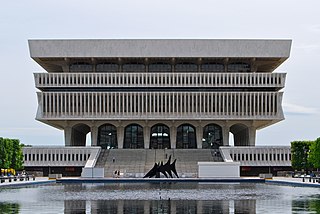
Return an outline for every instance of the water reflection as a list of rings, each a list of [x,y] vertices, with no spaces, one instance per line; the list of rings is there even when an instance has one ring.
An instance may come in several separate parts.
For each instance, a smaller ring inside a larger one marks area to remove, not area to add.
[[[10,189],[0,188],[0,213],[101,213],[115,213],[119,214],[134,213],[152,213],[150,214],[163,213],[171,214],[180,213],[221,213],[225,214],[238,213],[248,214],[261,213],[320,213],[320,196],[318,188],[305,188],[259,184],[233,183],[235,184],[193,184],[174,183],[170,184],[67,184],[65,185],[59,184],[25,187]]]
[[[177,201],[173,200],[154,200],[150,201],[144,200],[131,200],[103,201],[90,201],[90,213],[111,213],[124,214],[128,213],[133,214],[151,214],[166,213],[171,214],[202,213],[206,214],[213,213],[221,213],[225,214],[234,213],[251,214],[255,213],[255,200],[247,201],[198,201],[190,200],[192,201],[180,200]],[[86,213],[86,205],[85,201],[66,201],[65,206],[64,213]]]

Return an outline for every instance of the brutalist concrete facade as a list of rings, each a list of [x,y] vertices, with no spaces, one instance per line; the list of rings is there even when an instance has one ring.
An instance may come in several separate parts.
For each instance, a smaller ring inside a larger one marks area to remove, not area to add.
[[[273,71],[290,56],[291,40],[151,40],[114,40],[29,40],[30,56],[48,72],[34,74],[39,104],[36,119],[64,131],[66,146],[84,146],[86,142],[86,135],[91,132],[91,144],[109,148],[152,148],[156,149],[171,148],[216,148],[229,145],[229,133],[233,133],[235,146],[255,146],[256,130],[269,126],[284,119],[281,103],[286,74]]]

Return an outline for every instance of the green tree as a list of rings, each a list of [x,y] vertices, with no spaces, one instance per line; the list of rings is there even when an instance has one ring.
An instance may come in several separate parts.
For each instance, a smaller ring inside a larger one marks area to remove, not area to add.
[[[313,167],[318,169],[319,167],[320,169],[320,138],[317,138],[315,142],[310,146],[310,151],[308,159],[310,163],[311,163]]]
[[[19,140],[15,139],[0,138],[0,168],[12,168],[16,170],[24,169],[23,168],[23,159],[22,144],[20,144]]]
[[[19,140],[15,139],[13,139],[12,142],[12,149],[11,164],[10,168],[17,169],[15,170],[19,170],[23,169],[23,159],[22,144],[20,144]]]
[[[299,170],[303,169],[306,170],[310,168],[311,166],[310,162],[308,161],[308,157],[311,144],[315,141],[293,141],[295,142],[291,142],[291,149],[292,159],[291,157],[292,166],[294,169]]]

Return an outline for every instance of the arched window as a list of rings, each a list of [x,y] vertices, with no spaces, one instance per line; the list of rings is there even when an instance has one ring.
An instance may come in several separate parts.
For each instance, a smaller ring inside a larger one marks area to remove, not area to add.
[[[201,67],[201,72],[224,72],[224,65],[219,63],[205,63],[207,64],[202,64]]]
[[[109,149],[118,148],[117,141],[117,131],[115,126],[109,124],[105,124],[101,126],[100,126],[98,130],[98,143],[97,141],[98,146],[100,146],[104,149]]]
[[[101,63],[103,64],[98,64],[96,67],[96,72],[118,72],[119,70],[119,65],[112,63]]]
[[[161,124],[157,124],[151,128],[150,141],[150,149],[165,149],[165,148],[169,149],[171,148],[170,143],[170,128],[165,125]]]
[[[210,124],[206,126],[205,126],[203,130],[202,148],[205,149],[217,149],[221,146],[223,145],[222,128],[218,125],[214,124]]]
[[[249,130],[247,126],[242,124],[236,124],[230,127],[230,131],[233,135],[234,142],[234,146],[249,146]]]
[[[84,124],[78,124],[72,127],[71,138],[71,146],[86,146],[86,139],[87,135],[90,131],[90,127],[88,125]]]
[[[125,129],[124,144],[124,148],[138,149],[143,148],[144,148],[144,142],[143,129],[140,125],[134,124],[130,124],[132,125],[128,125]]]
[[[240,62],[238,62],[234,63],[228,64],[227,70],[229,71],[227,72],[250,72],[251,69],[249,64]]]
[[[148,71],[151,72],[171,72],[172,70],[171,65],[166,63],[153,63],[155,64],[150,64],[148,67]]]
[[[145,72],[145,65],[140,63],[131,63],[127,64],[124,64],[122,67],[122,71],[125,72]]]
[[[79,62],[77,63],[71,64],[69,68],[70,70],[70,72],[93,72],[93,65],[89,64],[90,63]]]
[[[195,128],[191,125],[187,124],[183,124],[177,128],[177,133],[176,144],[177,149],[188,149],[197,148],[196,143],[196,135]]]
[[[181,64],[176,64],[175,67],[175,72],[197,72],[198,70],[198,66],[196,64],[192,63],[179,63]]]

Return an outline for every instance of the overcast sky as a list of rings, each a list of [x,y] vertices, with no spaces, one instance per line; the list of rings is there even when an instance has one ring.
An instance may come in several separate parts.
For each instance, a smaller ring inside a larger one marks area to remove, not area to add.
[[[116,0],[112,1],[104,0],[81,1],[77,0],[62,0],[48,1],[38,0],[18,1],[1,1],[0,12],[0,110],[0,137],[17,138],[26,144],[37,145],[64,145],[63,132],[34,120],[37,108],[36,91],[34,84],[33,73],[44,71],[29,56],[27,39],[120,38],[164,38],[225,39],[237,38],[244,39],[252,38],[261,39],[292,39],[291,56],[275,72],[287,72],[286,85],[284,91],[283,105],[286,119],[281,122],[257,132],[256,145],[289,145],[292,140],[313,140],[320,136],[320,114],[319,110],[320,102],[319,96],[320,90],[319,78],[320,66],[316,65],[320,62],[320,0],[301,1],[289,0],[269,0],[265,1],[249,0],[226,0],[222,1],[208,0],[163,0],[159,1],[145,0]]]

